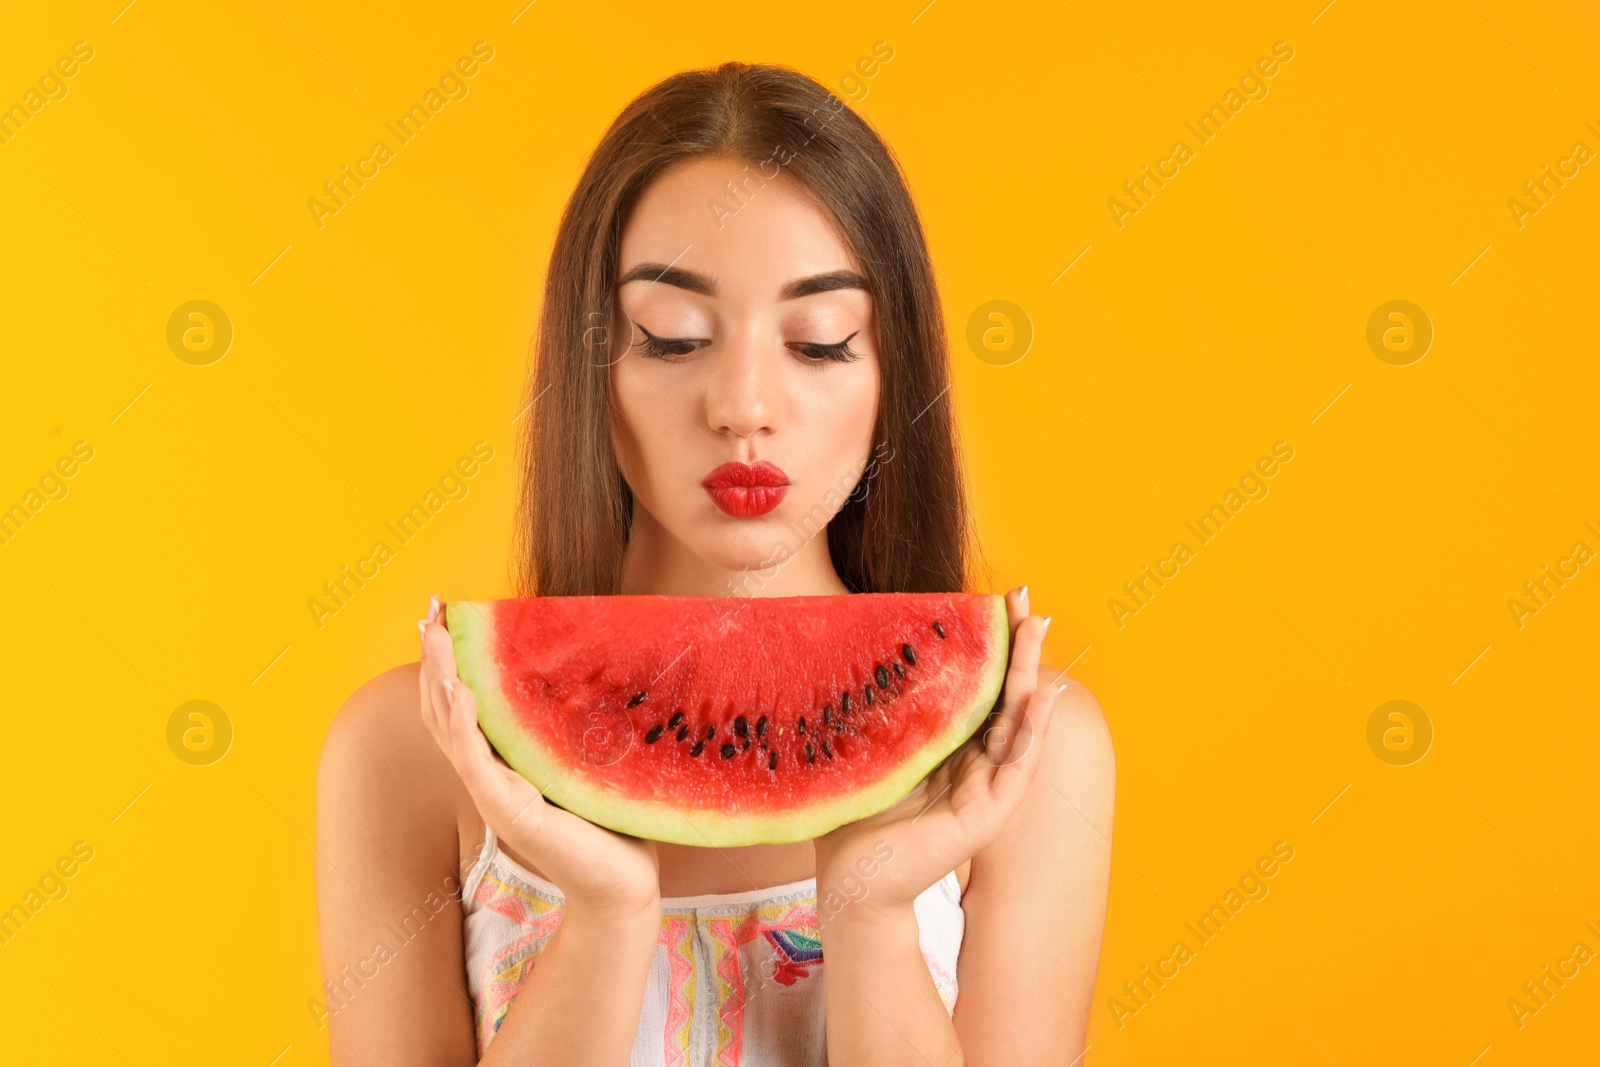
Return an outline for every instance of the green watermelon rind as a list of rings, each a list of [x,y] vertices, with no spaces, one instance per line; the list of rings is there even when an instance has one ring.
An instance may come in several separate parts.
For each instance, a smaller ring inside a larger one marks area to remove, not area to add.
[[[843,824],[873,815],[904,799],[922,779],[975,733],[996,705],[1009,663],[1010,625],[1003,596],[993,595],[988,650],[969,705],[951,718],[949,726],[875,784],[795,810],[770,815],[754,812],[731,815],[723,811],[681,808],[665,800],[628,796],[581,782],[518,727],[515,710],[500,689],[493,622],[477,602],[450,602],[445,605],[447,625],[454,644],[458,677],[475,693],[481,730],[506,762],[552,801],[591,822],[631,836],[697,847],[726,847],[791,842],[815,838]]]

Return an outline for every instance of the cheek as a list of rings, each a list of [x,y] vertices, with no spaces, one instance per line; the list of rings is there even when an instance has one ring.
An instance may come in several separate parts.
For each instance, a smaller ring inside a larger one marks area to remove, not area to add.
[[[681,484],[687,476],[693,485],[705,471],[685,473],[688,466],[699,462],[707,471],[716,461],[705,461],[708,445],[674,404],[682,405],[686,399],[670,395],[671,383],[652,381],[651,368],[630,354],[611,367],[612,434],[620,468],[631,489],[654,513],[661,502],[653,488]]]
[[[838,368],[828,368],[834,373],[812,375],[802,391],[804,399],[795,412],[799,440],[806,441],[806,451],[815,456],[819,466],[815,475],[829,486],[842,484],[845,493],[851,489],[862,470],[872,447],[879,397],[878,369],[875,361],[864,358],[857,363]]]
[[[628,359],[613,366],[611,373],[611,414],[612,434],[619,463],[625,477],[637,494],[645,479],[644,458],[652,454],[651,431],[660,429],[653,426],[650,408],[651,391],[647,383],[627,367]]]
[[[840,369],[844,372],[823,388],[813,411],[821,430],[825,427],[830,439],[838,442],[837,451],[848,454],[855,459],[865,458],[872,445],[872,435],[878,414],[878,361],[864,359]]]

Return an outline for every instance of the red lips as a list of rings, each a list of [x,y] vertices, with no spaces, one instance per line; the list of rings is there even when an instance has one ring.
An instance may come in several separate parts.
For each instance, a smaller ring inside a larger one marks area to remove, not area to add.
[[[789,481],[782,469],[767,461],[760,461],[754,464],[728,462],[711,471],[701,483],[717,506],[727,514],[737,517],[756,517],[767,513],[776,508],[787,492]]]

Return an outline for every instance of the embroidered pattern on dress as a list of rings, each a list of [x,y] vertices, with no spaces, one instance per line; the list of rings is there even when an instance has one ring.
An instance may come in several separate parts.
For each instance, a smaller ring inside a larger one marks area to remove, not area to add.
[[[527,928],[527,932],[494,953],[484,970],[481,985],[483,992],[475,1012],[475,1027],[479,1059],[483,1055],[535,963],[564,917],[564,907],[535,890],[530,891],[502,879],[492,869],[486,870],[473,895],[476,903]]]
[[[958,994],[958,986],[956,977],[950,974],[937,962],[924,952],[923,957],[933,979],[937,991],[948,1015],[953,1013]]]
[[[808,951],[812,967],[822,963],[822,955],[817,920],[815,893],[795,903],[770,905],[753,910],[742,917],[702,918],[700,923],[710,936],[713,952],[712,968],[716,979],[719,1005],[717,1053],[715,1063],[721,1067],[737,1067],[741,1063],[747,987],[740,947],[764,936],[785,959],[775,958],[771,976],[757,974],[758,981],[770,976],[785,985],[793,985],[797,978],[808,976],[809,970],[795,967],[796,961],[775,935],[782,933],[798,951]],[[799,950],[804,942],[814,946],[814,950]]]
[[[666,1001],[661,1062],[667,1067],[740,1067],[746,1056],[746,1017],[752,1004],[768,996],[779,998],[772,1007],[804,995],[802,983],[816,975],[824,960],[814,888],[797,888],[761,901],[703,902],[663,912],[657,943],[663,953],[652,967],[664,967]],[[473,1003],[478,1055],[482,1058],[527,978],[565,916],[564,900],[553,886],[532,883],[516,868],[503,863],[491,858],[473,892],[467,917],[480,910],[494,914],[494,922],[512,924],[475,972]],[[947,1012],[953,1013],[958,991],[954,970],[926,951],[921,954]],[[771,1026],[768,1009],[760,1009],[761,1026]]]
[[[765,931],[766,936],[781,956],[774,956],[774,967],[771,978],[784,985],[793,985],[798,978],[810,977],[809,965],[822,963],[822,951],[820,938],[811,936],[798,930],[777,927]]]
[[[664,1039],[664,1061],[668,1067],[685,1067],[688,1059],[698,982],[693,945],[692,923],[684,916],[663,916],[659,943],[665,947],[669,972],[667,1021]]]

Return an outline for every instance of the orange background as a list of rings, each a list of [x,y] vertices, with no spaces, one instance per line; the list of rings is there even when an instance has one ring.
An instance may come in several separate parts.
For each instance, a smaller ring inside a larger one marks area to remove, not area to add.
[[[513,490],[512,427],[552,229],[588,150],[629,97],[668,72],[731,58],[788,62],[830,85],[879,128],[906,165],[939,268],[979,526],[999,586],[1030,582],[1034,607],[1056,617],[1046,653],[1096,692],[1114,729],[1120,768],[1110,909],[1087,1063],[1573,1063],[1600,1038],[1600,966],[1588,964],[1520,1027],[1506,1003],[1581,941],[1600,952],[1594,777],[1600,570],[1592,561],[1521,625],[1507,603],[1581,541],[1600,551],[1594,307],[1600,167],[1589,161],[1533,215],[1507,205],[1582,142],[1600,151],[1599,16],[1591,4],[1297,2],[1218,5],[851,3],[794,5],[469,3],[368,12],[285,0],[235,6],[101,3],[10,3],[0,14],[0,104],[19,102],[78,40],[94,53],[0,150],[6,228],[0,278],[6,387],[0,394],[0,507],[22,502],[78,440],[94,451],[0,548],[8,614],[0,908],[19,902],[79,840],[94,854],[0,951],[1,1023],[16,1057],[85,1064],[320,1064],[327,1040],[305,1004],[319,993],[313,888],[313,770],[327,720],[360,681],[411,656],[426,598],[504,595]],[[337,614],[315,624],[305,604],[481,440],[495,458]],[[428,126],[319,229],[306,205],[480,39],[495,53]],[[1135,1015],[1109,1005],[1280,840],[1295,857]],[[1367,346],[1368,317],[1394,298],[1420,306],[1435,334],[1421,361],[1396,367]],[[194,367],[167,345],[168,318],[195,298],[219,305],[235,331],[223,359]],[[221,707],[234,734],[224,759],[193,767],[167,746],[173,710],[197,698]],[[972,314],[992,299],[1015,303],[1034,333],[1023,359],[997,367],[964,343]],[[1422,760],[1397,767],[1368,745],[1368,719],[1390,699],[1418,705],[1435,735]],[[1279,440],[1295,453],[1209,545],[1185,534]],[[1294,54],[1209,145],[1186,130],[1281,40]],[[1194,156],[1119,229],[1106,203],[1183,138]],[[1106,603],[1183,538],[1196,553],[1121,626]],[[894,58],[845,81],[882,40]]]

